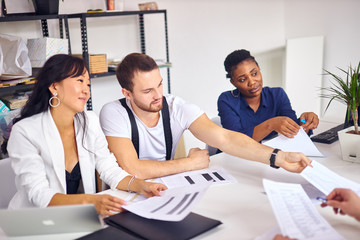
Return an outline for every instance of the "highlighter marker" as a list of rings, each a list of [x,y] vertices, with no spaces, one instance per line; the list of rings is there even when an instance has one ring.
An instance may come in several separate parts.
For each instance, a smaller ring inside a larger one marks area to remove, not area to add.
[[[306,120],[302,119],[300,119],[300,122],[305,123],[306,123]]]
[[[322,203],[326,203],[327,201],[328,200],[322,197],[317,197],[316,199],[322,202]]]

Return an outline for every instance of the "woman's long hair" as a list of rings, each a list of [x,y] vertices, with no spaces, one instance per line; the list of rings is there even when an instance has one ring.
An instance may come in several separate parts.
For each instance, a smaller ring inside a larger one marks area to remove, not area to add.
[[[71,77],[77,77],[82,75],[87,68],[87,66],[83,60],[79,58],[64,54],[59,54],[51,57],[47,60],[36,78],[37,80],[35,84],[34,88],[30,97],[26,104],[22,110],[18,118],[14,119],[14,123],[15,123],[25,118],[30,117],[36,114],[47,111],[49,107],[49,99],[52,97],[49,88],[53,83],[60,82],[65,79]]]
[[[19,117],[15,118],[12,124],[14,124],[21,120],[32,116],[39,113],[46,112],[49,107],[49,99],[52,97],[49,88],[53,83],[60,82],[65,79],[71,77],[76,77],[81,76],[86,69],[89,73],[86,63],[82,59],[69,55],[63,54],[59,54],[51,57],[47,60],[36,78],[36,82],[30,97],[26,104],[21,111]],[[86,118],[84,112],[75,114],[76,119],[82,126],[83,130],[83,134],[82,143],[85,149],[84,143],[84,139],[86,134],[87,127],[86,126]],[[7,154],[7,140],[9,139],[4,139],[1,149],[4,154]],[[11,131],[11,126],[8,127],[9,131]]]

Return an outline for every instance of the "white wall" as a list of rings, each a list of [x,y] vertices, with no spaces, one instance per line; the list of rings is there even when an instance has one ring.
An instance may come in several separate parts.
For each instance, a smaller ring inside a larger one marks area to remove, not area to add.
[[[324,37],[322,36],[317,36],[313,37],[306,37],[302,38],[288,39],[286,45],[286,59],[285,72],[286,72],[283,86],[290,100],[292,107],[299,117],[303,112],[314,112],[319,116],[321,112],[321,100],[319,96],[322,84],[323,61]]]
[[[360,51],[358,41],[360,33],[357,29],[358,15],[357,11],[360,7],[360,1],[354,0],[304,0],[300,1],[292,0],[185,0],[181,1],[167,0],[157,0],[160,9],[167,9],[168,15],[169,45],[170,59],[173,64],[171,75],[172,93],[198,105],[211,117],[216,116],[217,112],[216,102],[220,93],[233,88],[226,78],[223,63],[226,56],[234,50],[244,48],[249,49],[257,59],[262,69],[265,85],[278,86],[283,82],[284,74],[284,61],[286,40],[290,38],[299,38],[323,35],[325,39],[324,68],[331,71],[335,71],[337,66],[346,68],[349,63],[356,65]],[[121,58],[132,51],[140,51],[139,44],[139,36],[136,17],[88,19],[89,37],[89,53],[107,53],[109,58]],[[164,58],[164,42],[163,23],[161,17],[154,16],[146,16],[146,40],[148,44],[147,53],[155,58]],[[98,112],[104,103],[120,97],[120,89],[114,77],[93,79],[92,85],[94,110]],[[40,23],[21,23],[0,23],[0,32],[27,37],[41,37]],[[60,3],[60,13],[80,12],[90,8],[104,8],[104,0],[80,0],[74,1],[66,0]],[[79,24],[79,20],[70,20],[72,52],[81,52]],[[345,106],[334,104],[323,117],[340,122],[344,120]],[[125,10],[137,10],[138,0],[125,0]],[[185,140],[187,148],[195,146],[205,146],[188,137]],[[50,35],[57,35],[56,26],[51,26]],[[164,79],[166,74],[162,71]],[[305,87],[301,91],[306,91]]]
[[[325,41],[324,46],[324,69],[334,72],[341,75],[341,72],[336,68],[339,67],[345,69],[351,64],[354,66],[358,64],[360,53],[360,46],[359,41],[360,35],[357,24],[359,22],[358,18],[360,6],[360,1],[354,0],[316,0],[318,1],[306,0],[299,1],[295,0],[284,1],[285,9],[285,39],[306,37],[322,35]],[[336,122],[343,122],[345,118],[346,105],[334,101],[327,112],[321,116],[324,119]],[[330,81],[329,77],[324,77],[323,82],[323,87],[329,87]],[[329,100],[327,99],[322,99],[322,115]]]

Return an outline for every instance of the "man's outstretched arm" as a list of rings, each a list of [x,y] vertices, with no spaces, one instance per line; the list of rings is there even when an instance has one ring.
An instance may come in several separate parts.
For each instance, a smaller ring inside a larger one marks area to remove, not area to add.
[[[256,142],[255,140],[241,133],[236,132],[224,129],[213,123],[204,113],[190,125],[189,130],[200,140],[211,146],[215,147],[231,155],[250,160],[260,162],[270,165],[270,157],[274,149]],[[300,172],[307,166],[312,162],[302,153],[296,153],[279,151],[275,160],[275,165],[281,167],[290,172]]]

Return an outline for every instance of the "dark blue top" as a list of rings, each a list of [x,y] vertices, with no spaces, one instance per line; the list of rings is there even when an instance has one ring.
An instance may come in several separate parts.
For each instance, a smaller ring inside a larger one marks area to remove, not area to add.
[[[260,105],[256,113],[252,109],[237,89],[233,91],[234,97],[230,91],[223,92],[218,99],[218,112],[221,119],[221,123],[224,128],[235,131],[240,132],[252,137],[254,129],[256,126],[269,119],[279,116],[287,116],[299,124],[299,121],[296,116],[295,112],[292,108],[286,93],[282,88],[275,88],[263,87],[261,94],[261,100]],[[274,131],[267,136],[262,140],[272,138],[278,133]]]
[[[79,162],[77,162],[71,173],[70,173],[65,170],[66,174],[66,178],[67,194],[77,194],[81,178],[81,175]]]

